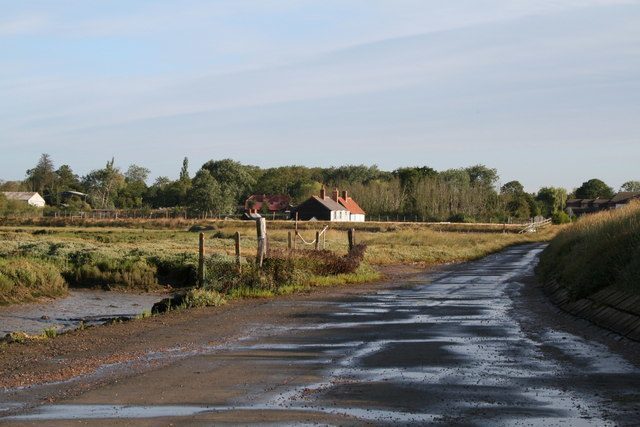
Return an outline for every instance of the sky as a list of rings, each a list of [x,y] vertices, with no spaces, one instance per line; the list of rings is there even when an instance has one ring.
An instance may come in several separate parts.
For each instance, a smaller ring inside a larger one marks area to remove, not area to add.
[[[228,158],[264,167],[297,164],[326,167],[347,164],[376,164],[382,169],[425,165],[440,170],[483,164],[498,169],[502,183],[517,179],[531,192],[543,186],[576,187],[590,178],[598,177],[617,189],[623,182],[640,178],[640,0],[140,0],[58,0],[24,1],[0,0],[0,180],[22,179],[43,152],[50,154],[56,166],[68,163],[80,176],[103,165],[113,157],[122,169],[133,163],[150,168],[152,178],[165,175],[176,179],[184,156],[189,157],[192,174],[207,160]]]

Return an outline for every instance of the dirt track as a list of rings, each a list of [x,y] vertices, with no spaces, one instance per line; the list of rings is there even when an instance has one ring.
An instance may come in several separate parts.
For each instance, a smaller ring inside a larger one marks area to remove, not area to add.
[[[634,424],[640,419],[640,369],[632,356],[640,349],[637,343],[621,342],[550,307],[530,279],[539,244],[516,247],[476,262],[458,265],[384,284],[267,301],[243,301],[221,310],[197,310],[89,331],[82,331],[45,343],[21,349],[14,345],[2,355],[1,382],[6,386],[73,376],[73,368],[86,375],[66,382],[19,389],[10,388],[0,395],[0,423],[65,425],[79,422],[153,425],[255,422],[260,423],[439,423],[463,425],[531,424],[593,425]]]

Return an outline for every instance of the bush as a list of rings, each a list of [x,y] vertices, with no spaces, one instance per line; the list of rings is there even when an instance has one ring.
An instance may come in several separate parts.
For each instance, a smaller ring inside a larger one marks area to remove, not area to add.
[[[552,220],[553,224],[566,224],[571,222],[571,219],[569,215],[563,211],[557,211],[552,214]]]
[[[59,269],[53,264],[43,260],[19,257],[0,259],[0,304],[16,303],[23,302],[29,302],[41,297],[58,297],[66,294],[67,290],[67,285],[62,276]]]
[[[472,223],[476,222],[474,218],[466,214],[462,213],[457,213],[452,215],[448,218],[448,222],[459,223]]]

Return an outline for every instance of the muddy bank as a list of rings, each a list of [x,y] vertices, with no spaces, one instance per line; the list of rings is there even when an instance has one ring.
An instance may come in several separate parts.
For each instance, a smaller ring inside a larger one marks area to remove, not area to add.
[[[564,311],[593,323],[597,325],[634,341],[640,341],[640,296],[620,291],[612,287],[608,287],[588,297],[574,301],[570,299],[568,290],[556,282],[550,282],[543,286],[544,291],[551,301]]]
[[[15,305],[0,307],[0,336],[13,332],[24,332],[31,335],[40,334],[45,329],[54,328],[59,332],[69,331],[78,327],[82,324],[89,326],[100,324],[115,318],[133,318],[146,311],[150,311],[153,304],[166,297],[167,293],[151,293],[139,294],[97,290],[72,290],[66,298],[51,300],[35,303]]]

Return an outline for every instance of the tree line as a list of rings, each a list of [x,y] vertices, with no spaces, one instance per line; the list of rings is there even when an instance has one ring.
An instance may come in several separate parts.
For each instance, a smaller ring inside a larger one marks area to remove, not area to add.
[[[497,170],[482,165],[439,171],[429,167],[405,167],[390,171],[380,170],[377,166],[349,165],[328,168],[297,166],[266,168],[242,164],[231,159],[211,160],[204,163],[194,176],[190,176],[188,159],[184,158],[177,180],[162,175],[149,185],[150,169],[133,164],[124,170],[117,166],[114,159],[107,161],[104,167],[79,176],[66,164],[56,168],[49,154],[42,154],[36,165],[27,171],[24,181],[0,182],[0,191],[34,191],[40,193],[53,209],[79,210],[100,209],[150,209],[167,208],[200,216],[236,214],[250,194],[284,194],[290,196],[294,205],[319,192],[321,187],[347,189],[371,218],[402,218],[430,221],[452,221],[461,222],[484,221],[503,222],[511,219],[524,220],[539,215],[556,218],[559,223],[566,220],[563,211],[568,197],[583,198],[612,197],[615,191],[600,179],[589,180],[571,193],[560,187],[543,187],[536,193],[527,193],[519,181],[511,181],[499,187],[499,176]],[[629,181],[622,186],[621,191],[640,191],[640,181]],[[0,197],[0,212],[9,208],[8,202]],[[69,195],[69,191],[83,193],[88,196]]]

